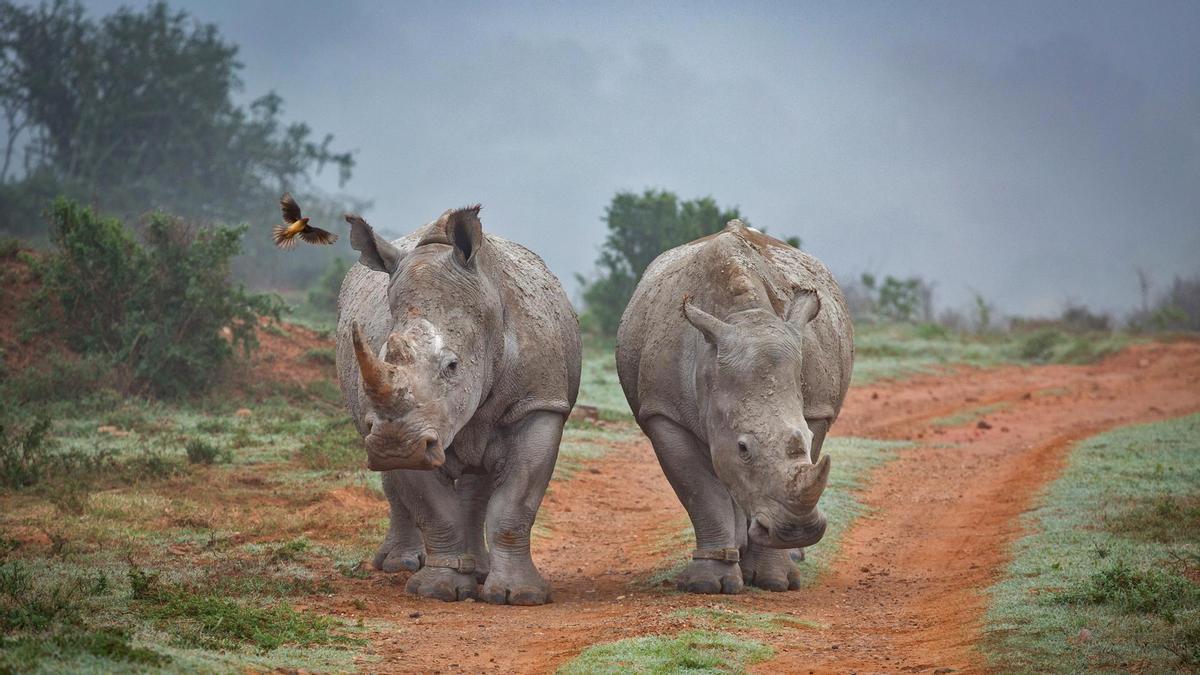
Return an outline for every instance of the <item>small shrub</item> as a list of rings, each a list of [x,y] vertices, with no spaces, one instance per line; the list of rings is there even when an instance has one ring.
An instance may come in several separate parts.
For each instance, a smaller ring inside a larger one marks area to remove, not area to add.
[[[46,437],[51,423],[45,418],[36,421],[26,429],[9,431],[0,424],[0,485],[14,489],[33,488],[64,512],[76,514],[85,511],[91,493],[100,478],[114,467],[111,451],[102,451],[90,454],[79,450],[58,451]]]
[[[230,459],[228,450],[202,439],[195,438],[188,441],[185,448],[188,463],[209,465],[226,462]]]
[[[1055,348],[1063,339],[1062,334],[1052,329],[1045,329],[1030,334],[1021,340],[1017,348],[1017,353],[1020,359],[1041,363],[1045,363],[1053,360]]]
[[[150,480],[160,480],[172,477],[182,472],[183,468],[178,460],[159,449],[146,448],[138,454],[123,461],[117,474],[124,482],[133,483]]]
[[[46,630],[56,623],[77,620],[80,615],[80,606],[85,593],[84,585],[75,580],[65,583],[43,586],[36,584],[28,565],[20,560],[0,565],[0,628],[5,632],[17,630]]]
[[[1139,570],[1130,567],[1123,561],[1118,561],[1106,569],[1094,573],[1077,588],[1054,595],[1056,602],[1088,604],[1110,605],[1126,613],[1139,613],[1156,615],[1174,624],[1178,611],[1200,606],[1200,586],[1183,577],[1159,569]]]
[[[30,486],[39,482],[48,468],[49,461],[46,449],[46,436],[50,427],[50,420],[43,418],[36,421],[26,429],[10,431],[0,424],[0,485],[11,488],[18,488]]]
[[[276,548],[270,555],[270,561],[274,563],[287,562],[293,562],[301,559],[306,552],[311,548],[311,544],[305,539],[301,538],[290,541],[283,544]]]

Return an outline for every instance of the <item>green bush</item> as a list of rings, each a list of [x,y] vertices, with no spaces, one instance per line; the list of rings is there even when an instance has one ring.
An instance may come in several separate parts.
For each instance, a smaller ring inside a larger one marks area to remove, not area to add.
[[[0,399],[17,404],[28,403],[43,403],[53,401],[77,401],[116,384],[111,361],[104,356],[90,355],[78,359],[58,358],[19,370],[0,383]]]
[[[1018,356],[1022,359],[1040,363],[1049,362],[1053,358],[1055,349],[1063,339],[1062,334],[1052,328],[1035,332],[1022,339],[1017,349]]]
[[[1184,577],[1159,569],[1138,570],[1122,561],[1118,561],[1109,567],[1094,573],[1078,587],[1058,594],[1055,601],[1071,604],[1103,604],[1110,605],[1123,612],[1159,615],[1169,623],[1174,623],[1178,612],[1190,608],[1200,607],[1200,586]]]
[[[278,316],[283,304],[273,296],[251,294],[229,282],[229,262],[238,253],[244,228],[217,227],[209,229],[190,228],[170,216],[155,213],[150,219],[141,244],[119,220],[105,217],[62,198],[53,205],[51,237],[55,250],[39,267],[43,282],[42,300],[56,306],[62,318],[58,328],[74,349],[83,353],[104,355],[128,370],[133,387],[163,396],[178,396],[204,389],[215,383],[223,367],[239,347],[248,352],[257,346],[255,329],[260,316]],[[29,309],[45,316],[50,308],[38,304]]]
[[[226,462],[230,459],[228,450],[219,447],[214,444],[202,439],[196,438],[188,441],[185,448],[188,461],[193,464],[201,464],[210,465],[216,463],[222,463]]]

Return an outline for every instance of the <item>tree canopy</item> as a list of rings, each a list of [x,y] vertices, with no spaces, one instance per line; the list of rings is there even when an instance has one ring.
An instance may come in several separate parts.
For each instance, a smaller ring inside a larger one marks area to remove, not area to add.
[[[591,281],[580,277],[586,310],[583,318],[588,328],[610,335],[615,333],[622,313],[645,270],[657,255],[671,248],[720,231],[729,220],[743,218],[738,207],[722,208],[711,196],[681,201],[676,194],[665,190],[648,189],[640,193],[618,192],[606,208],[604,218],[608,233],[597,261],[597,276]],[[787,242],[798,247],[799,239],[790,237]]]
[[[189,219],[210,222],[234,222],[263,214],[283,190],[301,189],[325,166],[336,167],[343,185],[355,164],[352,153],[334,150],[331,135],[318,136],[304,123],[283,121],[283,100],[271,91],[246,106],[236,105],[233,95],[242,89],[237,46],[223,40],[215,25],[201,23],[159,1],[140,11],[123,8],[96,21],[88,17],[79,1],[57,0],[30,7],[0,0],[0,109],[7,130],[0,171],[0,231],[28,233],[41,227],[39,215],[53,194],[64,194],[93,203],[104,211],[127,216],[163,208]]]

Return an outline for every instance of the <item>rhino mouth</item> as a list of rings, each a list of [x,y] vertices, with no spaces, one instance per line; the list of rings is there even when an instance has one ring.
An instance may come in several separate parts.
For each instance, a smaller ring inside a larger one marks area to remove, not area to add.
[[[771,548],[800,548],[810,546],[817,543],[822,539],[826,529],[826,519],[819,509],[814,509],[809,515],[792,523],[780,524],[765,514],[756,515],[751,521],[747,533],[752,543]]]
[[[394,437],[379,433],[369,433],[365,439],[368,459],[368,469],[375,471],[386,471],[398,469],[428,470],[438,468],[446,462],[444,450],[436,432],[429,430],[418,435],[416,439],[404,442]]]

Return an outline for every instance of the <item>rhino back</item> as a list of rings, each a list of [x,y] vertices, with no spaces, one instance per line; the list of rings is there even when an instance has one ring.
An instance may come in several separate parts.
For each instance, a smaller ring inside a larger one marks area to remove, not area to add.
[[[486,404],[499,412],[529,410],[545,407],[569,411],[577,398],[581,364],[581,353],[577,317],[560,283],[539,257],[524,247],[489,233],[486,240],[492,253],[490,273],[505,304],[505,334],[493,338],[506,341],[505,357],[500,378],[496,381]],[[347,273],[339,293],[338,308],[336,366],[343,397],[360,433],[364,433],[363,416],[365,408],[360,374],[349,335],[351,322],[358,321],[370,345],[381,345],[392,327],[387,295],[389,276],[355,263]],[[426,233],[427,226],[391,242],[403,253],[411,251]]]
[[[758,306],[784,316],[788,305],[800,290],[815,290],[821,302],[821,310],[804,331],[803,388],[806,418],[836,417],[849,385],[853,359],[853,329],[840,287],[824,265],[813,256],[753,230],[725,231],[666,251],[649,266],[624,313],[618,333],[618,371],[622,386],[635,415],[643,419],[654,414],[666,414],[693,430],[700,429],[693,382],[694,361],[704,347],[701,335],[682,317],[682,302],[688,296],[697,307],[722,318],[734,312]],[[750,293],[735,286],[745,278],[753,279],[755,287]]]

